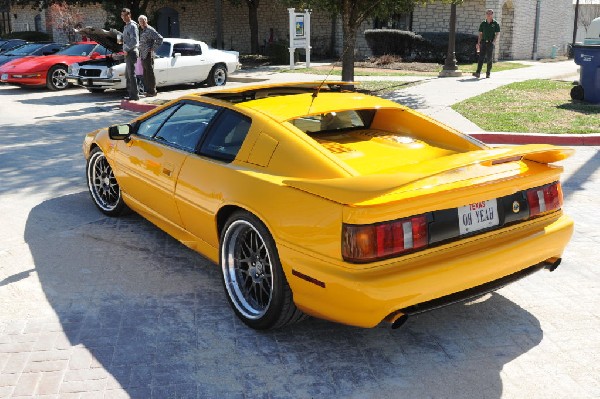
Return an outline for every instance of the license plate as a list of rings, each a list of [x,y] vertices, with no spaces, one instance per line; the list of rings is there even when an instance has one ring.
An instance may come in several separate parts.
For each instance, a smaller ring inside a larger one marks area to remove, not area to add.
[[[497,199],[491,199],[493,200],[484,201],[471,204],[458,208],[459,226],[460,234],[462,235],[467,234],[495,226],[499,225],[499,220],[497,208]]]
[[[6,80],[8,79],[8,75],[6,72],[5,74],[3,74],[0,76],[0,80]]]

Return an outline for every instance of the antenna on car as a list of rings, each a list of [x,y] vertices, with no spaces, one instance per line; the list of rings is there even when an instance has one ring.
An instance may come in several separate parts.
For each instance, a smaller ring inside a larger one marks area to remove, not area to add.
[[[319,94],[321,89],[333,71],[337,63],[342,61],[345,54],[348,49],[347,47],[340,56],[338,60],[338,61],[332,63],[331,69],[329,71],[325,77],[315,91],[314,91],[312,95],[312,99],[308,109],[307,114],[310,114],[311,109],[315,99],[318,95]]]

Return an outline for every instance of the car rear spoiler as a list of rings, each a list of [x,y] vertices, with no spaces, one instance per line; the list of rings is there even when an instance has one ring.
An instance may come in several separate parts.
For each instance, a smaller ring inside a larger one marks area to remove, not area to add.
[[[396,173],[347,177],[341,178],[315,180],[307,179],[286,179],[282,182],[291,187],[340,203],[358,203],[384,195],[406,185],[422,179],[473,165],[491,166],[504,163],[525,160],[546,164],[557,162],[566,159],[574,153],[574,149],[542,144],[534,144],[515,147],[505,147],[459,153],[416,164],[407,165],[406,169]]]

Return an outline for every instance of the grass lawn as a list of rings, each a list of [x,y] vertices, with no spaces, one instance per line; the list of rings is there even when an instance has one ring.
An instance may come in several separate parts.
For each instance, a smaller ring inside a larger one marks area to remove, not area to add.
[[[355,76],[425,76],[437,76],[439,72],[425,72],[421,71],[399,70],[393,69],[385,70],[373,68],[373,70],[369,70],[369,68],[355,68],[354,72]],[[318,68],[296,68],[292,70],[290,69],[282,69],[281,72],[286,73],[301,73],[325,76],[342,76],[342,68],[337,66],[332,69],[331,67],[325,68],[322,67]]]
[[[574,101],[570,97],[571,83],[567,82],[547,80],[530,80],[504,86],[479,96],[474,97],[454,105],[452,108],[487,131],[561,134],[566,133],[600,133],[600,105]]]
[[[374,65],[372,68],[356,67],[354,72],[355,76],[437,76],[444,66],[440,64],[432,64],[429,71],[417,70],[412,68],[411,63],[402,63],[393,68],[378,68]],[[287,73],[302,73],[319,75],[340,76],[342,75],[341,67],[335,66],[333,69],[330,67],[309,68],[283,69],[280,72]],[[501,71],[528,67],[528,65],[512,62],[495,62],[493,68],[492,72],[499,72]],[[471,73],[476,71],[477,63],[469,64],[459,65],[459,69],[464,73]]]
[[[408,87],[420,84],[422,82],[411,82],[389,81],[363,81],[355,86],[356,90],[362,92],[373,95],[380,96],[387,93],[408,88]]]

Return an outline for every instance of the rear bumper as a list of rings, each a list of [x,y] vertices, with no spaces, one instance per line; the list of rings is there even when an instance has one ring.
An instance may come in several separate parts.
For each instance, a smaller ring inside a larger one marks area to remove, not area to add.
[[[418,313],[499,288],[503,285],[543,268],[543,262],[560,257],[573,232],[573,222],[569,217],[557,213],[406,256],[367,265],[353,265],[327,262],[299,251],[282,246],[279,250],[288,281],[294,294],[294,300],[298,307],[308,314],[346,324],[364,327],[374,327],[385,319],[392,320],[402,314]]]

